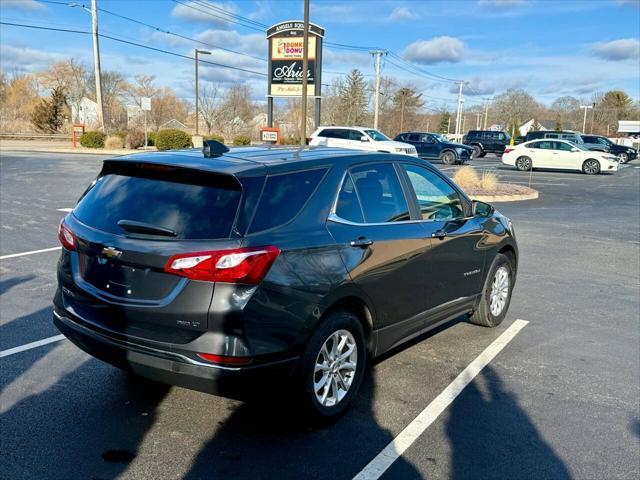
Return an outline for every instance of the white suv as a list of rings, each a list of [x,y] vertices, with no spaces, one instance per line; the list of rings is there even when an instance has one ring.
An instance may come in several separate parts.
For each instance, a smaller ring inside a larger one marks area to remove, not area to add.
[[[324,126],[326,127],[320,127],[310,136],[309,145],[314,146],[322,146],[337,147],[349,149],[393,153],[417,156],[417,152],[415,147],[409,144],[390,140],[390,139],[380,132],[374,129],[361,127]]]

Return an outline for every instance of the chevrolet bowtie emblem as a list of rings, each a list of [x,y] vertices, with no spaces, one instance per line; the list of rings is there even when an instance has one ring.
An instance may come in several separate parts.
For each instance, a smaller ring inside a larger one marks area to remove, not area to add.
[[[117,258],[121,256],[123,252],[112,247],[104,247],[102,251],[102,254],[110,258]]]

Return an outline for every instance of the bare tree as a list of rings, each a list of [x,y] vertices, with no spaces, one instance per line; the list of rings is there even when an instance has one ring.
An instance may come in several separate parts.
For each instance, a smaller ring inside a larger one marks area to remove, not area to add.
[[[38,80],[45,89],[52,90],[61,87],[64,91],[68,103],[72,111],[79,112],[82,99],[87,96],[89,91],[88,84],[88,71],[85,65],[78,59],[73,58],[52,64],[46,71],[42,72],[38,75]],[[74,121],[77,119],[73,118],[70,120]]]
[[[125,90],[128,97],[128,100],[132,102],[140,108],[142,105],[141,97],[147,97],[151,98],[159,93],[160,89],[154,85],[155,79],[155,75],[136,75],[133,82],[126,85]]]
[[[210,83],[206,83],[200,88],[199,97],[199,114],[205,123],[207,129],[207,133],[211,134],[214,128],[219,127],[219,121],[222,115],[222,111],[221,106],[222,100],[217,86]]]
[[[543,106],[534,100],[532,96],[525,91],[520,89],[510,89],[505,92],[495,97],[491,109],[498,118],[501,123],[511,131],[512,129],[517,130],[521,123],[531,118],[536,118],[540,112],[544,110]]]
[[[152,125],[156,131],[160,129],[164,123],[174,119],[182,123],[186,122],[188,117],[189,109],[188,103],[178,98],[175,93],[171,88],[162,88],[151,100],[151,110],[149,113],[149,118]]]

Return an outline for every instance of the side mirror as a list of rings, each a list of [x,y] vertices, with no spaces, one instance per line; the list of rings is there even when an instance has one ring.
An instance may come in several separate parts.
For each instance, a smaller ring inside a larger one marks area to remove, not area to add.
[[[494,207],[487,203],[475,200],[472,203],[472,215],[480,217],[487,217],[491,216],[494,212]]]
[[[360,137],[360,141],[363,142],[368,142],[369,140],[367,136],[364,135]]]

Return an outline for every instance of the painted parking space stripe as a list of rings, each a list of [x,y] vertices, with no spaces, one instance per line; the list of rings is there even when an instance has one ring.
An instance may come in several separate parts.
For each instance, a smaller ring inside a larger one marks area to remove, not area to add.
[[[67,213],[72,211],[74,209],[70,208],[57,208],[59,209],[55,209],[58,211]]]
[[[518,319],[494,341],[475,359],[397,436],[362,470],[352,480],[378,480],[384,473],[425,431],[453,401],[464,389],[507,345],[529,322]]]
[[[62,246],[59,246],[50,248],[43,249],[30,251],[0,256],[0,260],[2,260],[19,257],[37,254],[42,253],[50,252],[54,251],[61,250]]]
[[[50,337],[40,340],[36,341],[20,346],[8,349],[0,352],[0,358],[6,357],[12,355],[35,348],[46,345],[52,343],[60,341],[66,338],[63,334]]]

